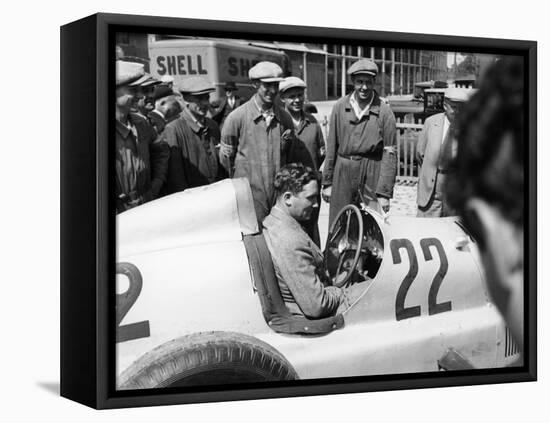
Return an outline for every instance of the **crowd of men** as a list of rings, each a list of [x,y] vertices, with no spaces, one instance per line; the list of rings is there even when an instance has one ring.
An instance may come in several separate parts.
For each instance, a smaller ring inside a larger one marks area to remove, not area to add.
[[[187,77],[175,91],[170,80],[158,80],[145,73],[141,64],[118,60],[116,79],[116,178],[117,212],[122,212],[161,196],[212,183],[224,178],[246,178],[250,184],[256,216],[263,228],[285,302],[293,313],[316,319],[331,315],[353,298],[354,293],[330,285],[323,267],[317,223],[321,197],[330,204],[329,225],[333,222],[341,208],[353,201],[358,192],[376,210],[388,212],[397,174],[396,121],[392,111],[373,88],[379,67],[370,59],[359,59],[347,69],[355,90],[336,102],[332,110],[326,148],[320,125],[312,115],[304,111],[306,83],[298,77],[283,77],[281,66],[271,62],[261,62],[249,69],[249,77],[256,93],[245,102],[236,95],[236,85],[230,81],[225,84],[226,96],[215,108],[210,102],[210,94],[216,90],[212,83],[200,77]],[[520,343],[523,335],[519,317],[523,296],[523,201],[523,129],[520,110],[523,98],[522,71],[517,62],[502,60],[489,73],[484,87],[467,108],[463,107],[469,99],[464,90],[450,88],[445,92],[444,111],[425,120],[417,146],[417,158],[420,165],[417,201],[418,217],[439,217],[459,214],[480,239],[483,257],[488,269],[494,270],[493,296]],[[510,246],[506,261],[492,250],[504,247]],[[506,89],[511,90],[512,100],[506,97]]]

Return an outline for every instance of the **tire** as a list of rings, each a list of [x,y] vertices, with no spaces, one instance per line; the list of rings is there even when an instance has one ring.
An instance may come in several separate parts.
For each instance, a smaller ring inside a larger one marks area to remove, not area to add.
[[[141,389],[229,384],[298,379],[298,375],[289,362],[276,350],[264,342],[250,336],[231,332],[205,332],[182,337],[163,344],[141,357],[122,373],[119,379],[119,389]]]

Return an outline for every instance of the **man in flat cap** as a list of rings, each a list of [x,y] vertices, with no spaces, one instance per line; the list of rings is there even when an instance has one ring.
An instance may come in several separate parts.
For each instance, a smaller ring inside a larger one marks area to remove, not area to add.
[[[426,119],[418,140],[417,149],[417,159],[420,166],[417,195],[418,217],[443,217],[453,215],[454,211],[450,208],[443,191],[445,180],[452,169],[451,163],[456,151],[456,145],[453,122],[459,110],[473,90],[469,90],[461,88],[449,88],[445,90],[444,103],[444,112],[433,115]]]
[[[249,70],[249,77],[257,91],[250,100],[229,114],[223,126],[220,151],[220,161],[231,177],[246,177],[250,182],[257,219],[260,223],[268,214],[274,201],[274,190],[273,185],[275,173],[286,163],[301,162],[310,167],[309,159],[301,142],[295,138],[291,116],[276,104],[279,89],[279,82],[283,80],[283,71],[276,63],[264,61],[258,63]]]
[[[134,112],[146,118],[150,112],[154,109],[154,103],[153,94],[155,87],[162,82],[151,75],[146,73],[137,80],[131,83],[130,85],[136,88],[136,95]]]
[[[116,205],[117,213],[122,212],[151,200],[157,198],[164,182],[165,182],[169,156],[168,146],[156,137],[152,128],[144,118],[136,114],[130,112],[135,100],[135,86],[129,85],[144,74],[143,65],[136,63],[116,61],[116,135],[115,140],[116,154],[115,158],[116,170],[116,192],[117,200]]]
[[[232,81],[228,81],[225,85],[225,97],[222,98],[218,107],[216,107],[215,111],[212,118],[218,123],[221,131],[225,120],[230,113],[242,104],[240,97],[236,95],[237,89],[236,83]]]
[[[167,125],[161,137],[170,147],[170,157],[166,187],[166,193],[168,194],[216,182],[219,178],[219,172],[218,159],[215,147],[219,142],[220,134],[217,124],[207,116],[209,105],[209,96],[215,89],[212,83],[201,77],[188,77],[181,83],[180,88],[185,104],[180,117]]]
[[[305,95],[305,90],[307,87],[304,81],[298,77],[290,76],[281,81],[279,85],[280,96],[286,110],[290,115],[292,119],[296,136],[303,142],[311,158],[312,168],[317,173],[323,158],[324,145],[324,140],[321,127],[313,115],[304,111]],[[304,222],[304,228],[308,234],[317,245],[320,246],[320,237],[317,223],[319,215],[319,206],[313,210],[311,218]],[[319,204],[321,199],[319,194],[318,200]]]
[[[329,225],[333,222],[338,212],[346,205],[351,203],[359,189],[369,202],[369,206],[375,209],[389,211],[389,199],[392,198],[397,169],[396,149],[396,122],[393,113],[388,105],[382,101],[374,88],[374,81],[378,71],[377,65],[370,59],[362,59],[355,62],[347,71],[351,78],[354,88],[352,93],[342,98],[335,104],[331,114],[329,133],[327,140],[327,156],[324,164],[322,197],[330,202]]]
[[[177,118],[181,111],[181,107],[173,90],[165,84],[161,84],[156,86],[155,87],[152,96],[155,108],[147,114],[148,119],[150,123],[155,130],[157,136],[160,136],[164,131],[166,124]]]

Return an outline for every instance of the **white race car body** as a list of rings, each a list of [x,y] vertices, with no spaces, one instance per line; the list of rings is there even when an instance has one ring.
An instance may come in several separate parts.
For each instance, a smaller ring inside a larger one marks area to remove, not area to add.
[[[243,237],[258,232],[248,183],[244,180],[225,180],[218,183],[165,197],[121,214],[117,218],[117,298],[117,386],[122,389],[139,369],[136,363],[152,351],[161,351],[165,344],[186,336],[214,331],[248,335],[269,345],[287,360],[300,379],[438,371],[441,359],[450,351],[454,351],[477,368],[503,367],[519,357],[503,322],[488,297],[477,254],[477,247],[454,218],[426,219],[391,217],[385,219],[374,212],[367,212],[367,222],[383,235],[383,258],[375,277],[362,283],[364,293],[344,314],[344,327],[319,335],[276,333],[264,318]]]

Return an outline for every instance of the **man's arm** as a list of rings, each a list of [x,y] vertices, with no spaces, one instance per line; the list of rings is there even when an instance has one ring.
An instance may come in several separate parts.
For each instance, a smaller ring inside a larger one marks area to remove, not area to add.
[[[336,104],[331,113],[329,131],[326,146],[326,155],[323,173],[322,186],[331,186],[332,184],[334,168],[339,145],[338,135],[338,119],[339,117],[337,111],[339,109]]]
[[[428,122],[426,121],[423,126],[418,138],[416,153],[416,157],[420,166],[422,165],[424,157],[426,147],[427,143],[428,131]]]
[[[397,173],[396,134],[396,121],[393,113],[388,107],[384,107],[383,112],[380,116],[382,127],[382,132],[384,147],[379,178],[376,191],[376,195],[383,198],[388,199],[393,197],[393,191]]]
[[[234,112],[229,114],[224,123],[221,134],[219,157],[220,163],[231,178],[233,175],[233,168],[239,142],[240,128],[239,119],[237,119]]]
[[[151,140],[150,147],[151,183],[151,199],[155,199],[159,196],[161,188],[166,181],[168,169],[168,163],[170,155],[169,147],[162,137],[158,137],[155,131],[151,125],[147,123],[150,133]]]
[[[166,191],[169,194],[185,190],[188,186],[187,178],[186,178],[182,155],[182,148],[177,139],[177,133],[175,125],[171,124],[165,128],[162,137],[169,149],[169,157],[167,174]]]
[[[282,277],[286,283],[296,302],[306,317],[313,318],[320,318],[335,315],[343,295],[341,289],[333,286],[325,287],[317,274],[312,254],[309,246],[305,245],[292,246],[292,243],[286,243],[281,249],[277,255],[277,266]]]

